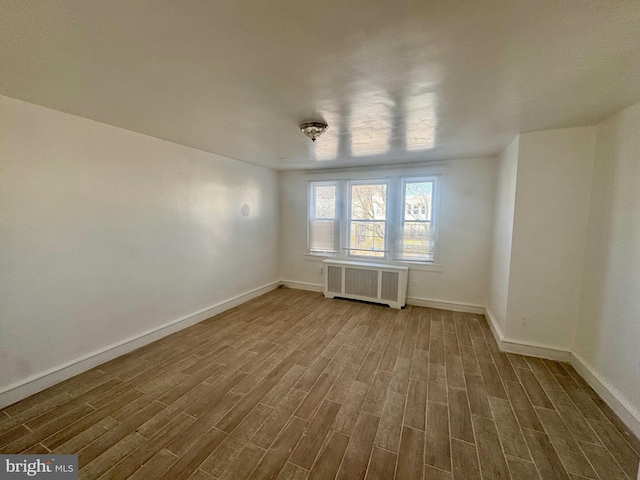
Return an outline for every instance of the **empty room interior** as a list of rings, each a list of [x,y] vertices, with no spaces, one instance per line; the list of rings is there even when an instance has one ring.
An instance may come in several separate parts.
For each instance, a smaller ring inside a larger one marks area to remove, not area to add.
[[[0,478],[18,478],[32,461],[46,469],[68,460],[74,479],[310,480],[619,480],[639,480],[640,432],[640,2],[633,0],[274,1],[0,0]]]

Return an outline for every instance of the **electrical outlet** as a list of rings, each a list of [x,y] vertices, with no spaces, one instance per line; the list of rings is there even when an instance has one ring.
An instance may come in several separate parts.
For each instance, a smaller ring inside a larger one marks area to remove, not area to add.
[[[526,327],[528,323],[528,318],[524,317],[522,317],[522,320],[521,325],[524,327]]]

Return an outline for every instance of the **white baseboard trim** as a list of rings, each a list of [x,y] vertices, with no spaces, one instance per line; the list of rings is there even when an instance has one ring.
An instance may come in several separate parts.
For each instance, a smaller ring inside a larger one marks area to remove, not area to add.
[[[484,314],[488,321],[489,326],[497,343],[500,346],[505,337],[501,327],[494,316],[489,309],[485,307]]]
[[[0,390],[0,408],[3,408],[49,387],[129,352],[225,311],[277,288],[282,282],[276,281],[228,299],[196,312],[108,346],[97,351],[37,374],[8,386]]]
[[[571,358],[570,363],[587,382],[602,398],[631,430],[640,439],[640,412],[629,402],[626,399],[622,393],[608,382],[599,374],[595,370],[583,357],[573,352]]]
[[[306,282],[302,282],[289,280],[281,280],[281,284],[289,288],[318,292],[323,292],[323,285],[319,284],[315,284]]]
[[[625,398],[620,392],[595,371],[593,367],[580,356],[573,351],[563,350],[543,345],[523,342],[505,338],[504,335],[491,312],[487,308],[486,315],[491,329],[498,345],[503,351],[561,361],[569,362],[585,380],[602,398],[613,410],[636,436],[640,438],[640,413]]]
[[[546,345],[533,342],[524,342],[520,340],[511,339],[505,336],[491,311],[485,308],[485,314],[495,339],[500,349],[506,352],[543,358],[562,361],[570,361],[571,357],[571,352],[569,351]]]
[[[412,305],[459,312],[479,314],[484,314],[485,310],[483,306],[465,304],[457,302],[443,301],[413,297],[406,297],[406,303]]]
[[[519,341],[505,339],[499,345],[502,350],[506,352],[519,354],[566,362],[571,360],[571,352],[551,347],[529,343],[524,343]]]
[[[290,288],[319,292],[323,292],[323,285],[287,280],[281,280],[265,285],[223,301],[204,309],[116,343],[97,351],[10,385],[0,390],[0,409],[5,407],[78,374],[211,317],[284,285]],[[620,392],[595,371],[593,367],[576,353],[543,345],[524,342],[506,338],[489,310],[481,306],[409,297],[406,302],[412,305],[486,315],[490,327],[498,345],[503,351],[569,362],[633,432],[640,438],[640,414]]]
[[[485,314],[485,308],[477,305],[471,305],[455,302],[440,301],[436,300],[413,297],[406,297],[406,304],[433,308],[468,313]],[[289,280],[282,280],[281,283],[286,287],[317,292],[323,292],[323,285]]]

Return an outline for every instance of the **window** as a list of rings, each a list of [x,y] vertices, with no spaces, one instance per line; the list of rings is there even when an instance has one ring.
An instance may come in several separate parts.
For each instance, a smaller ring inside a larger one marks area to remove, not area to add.
[[[387,187],[385,183],[358,183],[349,183],[349,225],[348,250],[351,255],[361,255],[379,257],[385,257],[386,233]]]
[[[313,182],[311,185],[309,227],[309,250],[313,253],[339,253],[339,226],[337,212],[337,182]]]
[[[436,240],[436,201],[438,176],[426,177],[393,177],[371,180],[343,180],[310,182],[309,194],[309,252],[313,254],[329,254],[344,257],[427,262],[435,262]]]
[[[404,179],[402,183],[403,202],[407,207],[403,214],[401,231],[402,235],[400,258],[433,261],[435,256],[435,241],[433,231],[433,197],[435,180],[431,179]]]

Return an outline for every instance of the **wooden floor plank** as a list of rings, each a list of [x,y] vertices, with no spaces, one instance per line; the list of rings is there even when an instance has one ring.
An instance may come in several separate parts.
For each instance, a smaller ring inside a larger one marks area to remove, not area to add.
[[[522,459],[527,461],[531,461],[529,451],[514,413],[509,402],[502,399],[491,397],[490,402],[498,432],[505,454]]]
[[[97,438],[92,442],[85,444],[86,446],[78,451],[79,459],[79,469],[99,456],[108,449],[115,445],[127,436],[135,432],[138,427],[146,422],[156,415],[163,409],[163,405],[158,402],[154,402],[143,409],[131,419],[116,426]]]
[[[292,389],[287,395],[276,409],[251,439],[252,443],[264,449],[269,449],[270,446],[287,423],[294,412],[302,401],[306,394],[300,390]]]
[[[379,422],[379,417],[363,412],[359,416],[350,442],[345,453],[343,461],[335,480],[351,480],[364,478],[372,451],[375,437]]]
[[[465,390],[455,389],[449,388],[448,395],[450,412],[450,419],[451,437],[463,440],[469,443],[475,443],[472,421],[467,394]]]
[[[153,480],[159,478],[172,464],[176,462],[178,458],[166,449],[162,449],[157,453],[136,471],[133,475],[129,477],[132,480]]]
[[[501,352],[497,351],[492,351],[491,354],[493,358],[494,362],[502,380],[505,381],[509,381],[518,382],[519,380],[513,367],[512,366],[506,353]]]
[[[381,415],[387,395],[392,376],[390,372],[379,371],[375,375],[362,407],[362,410],[377,416]]]
[[[492,414],[486,389],[482,377],[476,375],[466,374],[465,377],[471,413],[477,415],[492,419]]]
[[[522,385],[517,383],[509,382],[507,384],[507,389],[510,401],[516,416],[522,428],[526,428],[542,432],[544,432],[543,428],[529,399],[526,394]]]
[[[625,472],[632,479],[638,474],[639,456],[631,447],[614,426],[610,423],[593,420],[588,421],[604,445],[612,454],[618,463]]]
[[[341,405],[327,400],[325,400],[312,421],[307,431],[290,458],[290,462],[303,468],[310,470],[324,442],[337,415]]]
[[[251,473],[265,453],[265,450],[251,444],[247,444],[240,452],[220,476],[219,480],[235,480],[246,479]]]
[[[453,478],[452,473],[443,471],[435,468],[429,465],[425,464],[424,467],[424,480],[452,480]],[[476,477],[471,477],[474,478]]]
[[[338,432],[334,432],[325,444],[325,448],[321,452],[310,472],[308,480],[333,480],[337,473],[343,459],[350,438],[347,436]]]
[[[289,423],[260,461],[249,477],[252,480],[262,480],[276,478],[286,463],[289,456],[298,442],[308,424],[309,423],[294,416]]]
[[[344,401],[340,410],[334,422],[333,427],[334,429],[347,435],[351,435],[355,427],[358,418],[358,414],[360,411],[369,388],[369,385],[356,381],[354,381],[348,394]]]
[[[305,480],[308,476],[308,471],[291,463],[287,463],[278,476],[276,480]]]
[[[125,479],[132,475],[142,465],[159,451],[190,424],[195,420],[191,417],[185,414],[181,414],[164,427],[158,431],[158,433],[144,443],[139,447],[132,451],[123,459],[117,463],[102,476],[103,480],[112,479]]]
[[[510,475],[502,449],[494,421],[478,416],[473,416],[473,421],[479,459],[482,473],[484,478],[495,479],[508,479]]]
[[[524,428],[523,433],[532,454],[534,461],[543,479],[556,480],[565,480],[570,479],[550,441],[545,433]]]
[[[424,462],[425,437],[423,431],[414,429],[405,425],[402,431],[402,436],[400,446],[400,452],[398,456],[398,462],[396,476],[399,479],[414,480],[421,480],[423,476]]]
[[[359,302],[323,298],[321,294],[290,289],[278,289],[108,362],[0,411],[0,450],[4,453],[78,453],[81,478],[102,478],[221,480],[263,479],[298,480],[395,479],[450,480],[508,478],[523,480],[568,479],[632,479],[637,475],[640,442],[570,364],[500,352],[485,316],[414,306],[399,310]]]
[[[612,456],[610,452],[606,448],[591,444],[580,442],[580,445],[586,455],[590,460],[594,468],[600,477],[601,479],[614,480],[621,480],[630,479],[625,474],[619,465]]]
[[[387,398],[382,414],[375,442],[375,445],[392,452],[397,453],[399,448],[406,396],[398,393],[390,391]]]
[[[191,448],[186,452],[160,477],[163,480],[180,480],[189,478],[196,470],[201,463],[214,451],[227,436],[225,433],[219,430],[212,428]]]
[[[534,375],[530,370],[522,369],[518,369],[518,376],[531,402],[534,406],[549,409],[554,409],[553,405],[542,387]]]
[[[316,410],[320,405],[332,386],[336,378],[333,376],[323,373],[295,412],[295,415],[305,420],[310,420]]]
[[[391,390],[399,393],[406,394],[408,390],[410,377],[411,363],[412,363],[410,359],[398,357],[394,369],[390,386]]]
[[[609,405],[600,398],[594,398],[593,400],[607,418],[623,437],[636,453],[640,455],[640,441],[633,433],[626,424],[624,424]]]
[[[394,478],[395,471],[397,460],[397,455],[374,446],[373,452],[366,476],[366,480],[389,480]]]
[[[234,431],[226,438],[222,442],[201,464],[199,468],[204,471],[215,477],[219,477],[253,436],[272,413],[274,409],[266,405],[260,404],[247,415]]]
[[[460,346],[462,357],[463,371],[465,375],[467,374],[480,376],[481,374],[478,361],[476,356],[475,351],[472,346],[462,345]]]
[[[494,363],[490,363],[481,361],[479,363],[487,393],[489,396],[507,399],[507,395],[500,376]]]
[[[145,439],[134,432],[124,438],[97,458],[85,465],[80,469],[80,473],[83,479],[89,479],[98,478],[113,465],[128,455],[130,451],[135,449],[144,443]]]
[[[556,411],[539,408],[536,410],[539,418],[548,436],[564,466],[568,473],[573,473],[588,478],[597,478],[596,474],[584,455],[582,451]]]
[[[534,463],[525,461],[521,459],[512,457],[507,457],[508,464],[512,479],[523,480],[540,480],[540,477]]]
[[[406,402],[404,418],[404,425],[423,431],[425,430],[426,407],[427,397],[427,383],[415,380],[411,380],[407,397]]]
[[[453,477],[456,480],[481,480],[480,470],[478,460],[478,454],[474,445],[456,439],[452,439],[452,446]],[[433,478],[438,478],[435,474]],[[485,477],[489,478],[493,477]]]
[[[443,366],[432,364],[429,369],[428,387],[428,397],[429,401],[442,403],[446,404],[448,402],[447,395],[447,387],[446,368]]]
[[[447,406],[438,403],[428,402],[425,448],[425,463],[434,467],[447,471],[451,471],[451,457],[449,427],[449,414]]]
[[[575,438],[582,441],[601,445],[601,442],[585,418],[580,412],[566,393],[560,390],[549,390],[547,393],[559,414]]]

